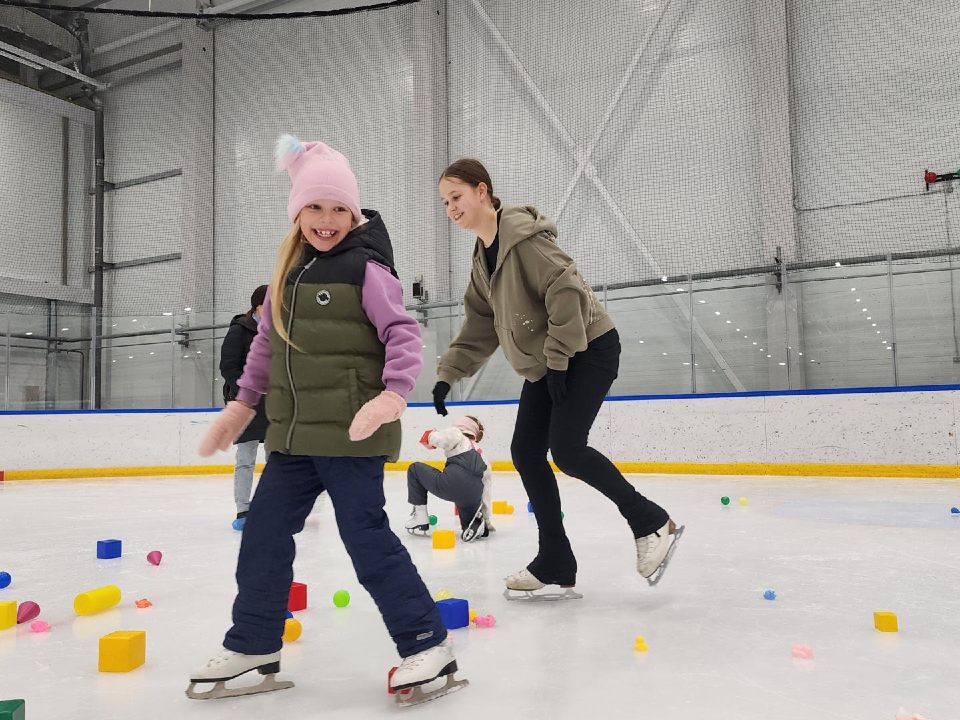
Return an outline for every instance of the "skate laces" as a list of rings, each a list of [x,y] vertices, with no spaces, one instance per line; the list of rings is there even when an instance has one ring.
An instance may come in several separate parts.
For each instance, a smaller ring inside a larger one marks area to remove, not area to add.
[[[236,653],[225,648],[208,662],[206,667],[210,668],[214,668],[229,662]]]
[[[638,554],[642,559],[653,553],[655,549],[659,544],[661,538],[658,531],[636,539],[637,545],[637,550]],[[656,537],[658,542],[654,543],[653,538]]]

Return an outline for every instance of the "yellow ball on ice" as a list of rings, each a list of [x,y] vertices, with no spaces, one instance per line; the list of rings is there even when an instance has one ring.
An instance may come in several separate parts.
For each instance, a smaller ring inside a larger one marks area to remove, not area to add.
[[[739,504],[742,506],[746,506],[747,504],[747,499],[743,497],[742,496],[739,500]]]
[[[287,643],[294,642],[299,639],[302,633],[302,626],[300,622],[293,618],[287,618],[285,622],[285,628],[282,637],[283,642]]]

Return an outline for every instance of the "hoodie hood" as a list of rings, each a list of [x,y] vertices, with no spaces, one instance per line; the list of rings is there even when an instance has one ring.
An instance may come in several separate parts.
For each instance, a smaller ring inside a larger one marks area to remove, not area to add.
[[[554,221],[544,215],[536,208],[532,206],[519,206],[503,203],[501,207],[498,230],[500,244],[497,261],[498,269],[509,253],[520,243],[531,237],[542,235],[549,237],[551,241],[555,243],[557,234],[557,226]],[[484,247],[481,239],[477,238],[477,243],[474,253],[473,261],[485,274],[486,268],[481,259],[484,253]]]

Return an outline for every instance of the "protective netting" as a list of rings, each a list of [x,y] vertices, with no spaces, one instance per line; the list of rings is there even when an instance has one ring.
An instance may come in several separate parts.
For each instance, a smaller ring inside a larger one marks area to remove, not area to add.
[[[287,179],[272,168],[272,145],[282,132],[327,142],[349,156],[360,182],[362,205],[381,210],[394,238],[397,265],[408,303],[420,278],[431,302],[459,298],[466,282],[473,238],[449,226],[436,192],[436,178],[447,163],[461,156],[480,157],[491,169],[497,194],[507,202],[536,205],[559,222],[562,243],[595,285],[632,284],[706,274],[750,274],[781,260],[814,264],[880,255],[945,253],[960,235],[956,198],[942,182],[925,191],[922,171],[953,172],[960,166],[960,68],[948,60],[960,53],[960,6],[952,0],[770,3],[753,0],[609,0],[587,12],[579,0],[423,0],[345,14],[278,17],[172,17],[34,8],[0,2],[0,136],[0,275],[9,280],[2,310],[17,311],[12,295],[47,297],[37,285],[59,286],[69,308],[87,308],[93,300],[95,101],[103,104],[105,148],[104,259],[104,314],[118,316],[172,312],[243,312],[252,288],[269,279],[278,243],[289,229],[285,211]],[[71,77],[9,57],[11,46],[74,69],[107,86],[93,93]],[[84,20],[90,51],[80,57]]]

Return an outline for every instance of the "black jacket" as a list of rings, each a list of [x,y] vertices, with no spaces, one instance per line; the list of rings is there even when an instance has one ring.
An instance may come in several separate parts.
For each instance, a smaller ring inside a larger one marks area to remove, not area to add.
[[[240,389],[237,384],[242,374],[247,355],[258,330],[258,326],[251,314],[234,316],[223,342],[219,369],[224,380],[223,393],[225,403],[235,399]],[[256,407],[256,416],[236,442],[245,442],[255,440],[264,441],[268,423],[265,411],[263,397]]]

